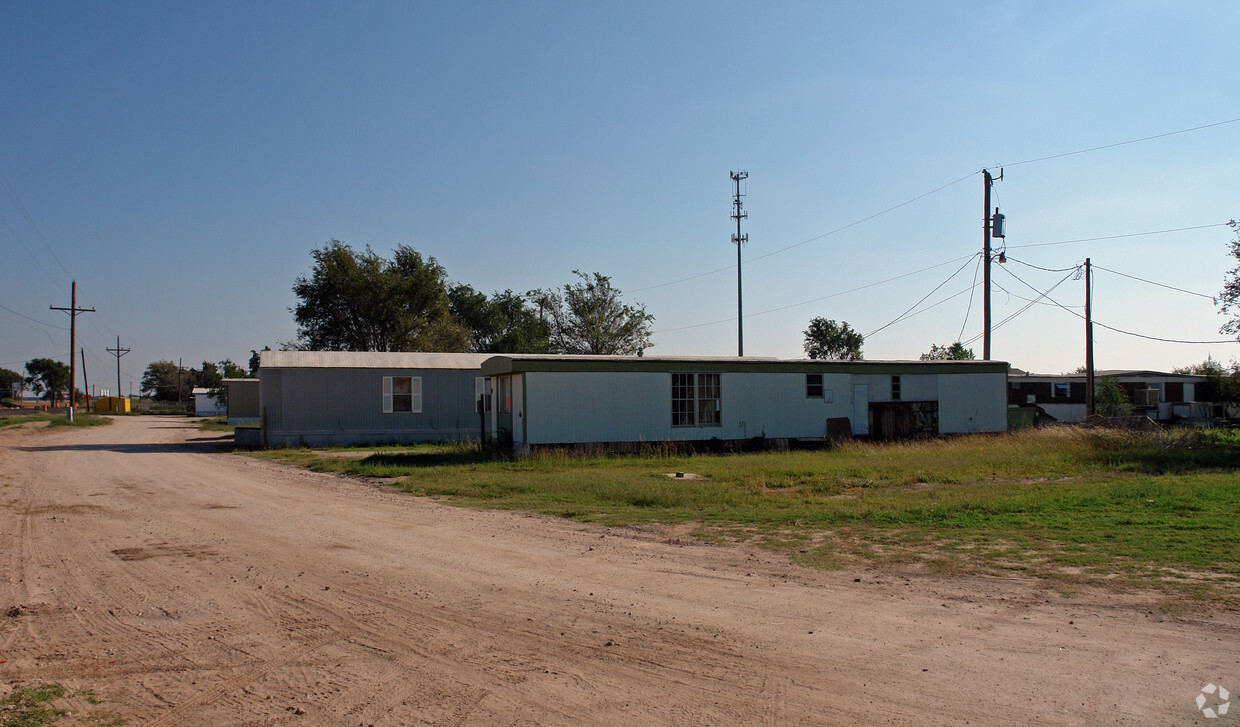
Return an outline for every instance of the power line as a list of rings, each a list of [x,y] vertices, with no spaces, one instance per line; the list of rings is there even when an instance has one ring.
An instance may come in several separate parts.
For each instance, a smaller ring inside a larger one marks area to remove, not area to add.
[[[1039,294],[1038,298],[1031,301],[1021,308],[997,324],[992,328],[997,329],[1014,319],[1030,308],[1042,298],[1044,297],[1058,305],[1058,302],[1049,297],[1049,293],[1071,277],[1076,271],[1075,269],[1061,279],[1053,286],[1045,292],[1038,291],[1037,289],[1025,282],[1005,268],[1000,268]],[[974,342],[980,338],[985,334],[979,334],[964,342],[966,345]]]
[[[38,320],[0,304],[0,308],[13,314],[32,322],[48,328],[55,328],[61,330],[68,330],[68,328],[51,324]]]
[[[866,334],[865,337],[869,337],[902,320],[906,317],[923,302],[940,289],[967,267],[968,261],[964,265],[959,268],[923,297],[912,306],[895,319],[884,325]]]
[[[1093,324],[1121,334],[1159,342],[1194,345],[1214,345],[1234,343],[1239,341],[1233,340],[1195,341],[1157,337],[1133,332],[1107,325],[1094,319]],[[1063,310],[1085,321],[1085,316],[1059,303],[1047,295],[1047,299]],[[1037,289],[1007,270],[1007,272],[1023,284],[1036,291]],[[1066,277],[1046,292],[1047,294],[1066,279]]]
[[[1240,118],[1232,119],[1180,130],[1119,142],[1083,149],[998,165],[996,167],[1010,167],[1088,153],[1172,136],[1234,123],[1240,122]]]
[[[1168,289],[1204,298],[1215,301],[1215,297],[1176,287],[1160,283],[1106,268],[1095,264],[1092,267],[1096,269],[1105,271],[1131,279]]]
[[[750,259],[751,263],[765,259],[839,233],[913,203],[964,181],[976,175],[979,172],[972,172],[964,176],[890,207],[827,232],[815,236],[799,242]],[[734,266],[729,266],[667,282],[629,290],[628,293],[635,293],[690,281],[731,270]]]
[[[960,332],[956,338],[956,341],[960,341],[968,321],[971,312],[971,308],[973,300],[973,293],[977,284],[977,276],[982,262],[979,255],[977,264],[975,268],[973,279],[973,287],[970,288],[970,297],[966,309],[964,318]]]
[[[833,293],[813,299],[776,307],[749,314],[745,317],[750,318],[814,303],[849,294],[888,283],[925,272],[957,262],[961,260],[970,259],[975,256],[971,255],[960,257],[887,279],[867,284],[850,289]],[[652,331],[653,334],[672,332],[720,324],[734,320],[729,318],[708,322]]]
[[[975,283],[968,288],[959,291],[943,299],[920,310],[908,314],[868,334],[863,335],[866,339],[873,335],[895,323],[903,321],[926,312],[974,290],[978,285]]]
[[[54,251],[35,222],[1,168],[0,169],[0,179],[5,190],[12,198],[28,223],[67,277],[72,277],[63,263]]]
[[[1125,234],[1066,240],[1052,242],[1015,245],[1006,245],[1007,249],[1038,247],[1071,244],[1154,235],[1197,230],[1229,225],[1224,222],[1195,226]]]
[[[1065,272],[1080,269],[1079,265],[1067,268],[1055,269],[1042,267],[1008,256],[1005,259],[1010,262],[1014,262],[1031,268],[1047,272]]]

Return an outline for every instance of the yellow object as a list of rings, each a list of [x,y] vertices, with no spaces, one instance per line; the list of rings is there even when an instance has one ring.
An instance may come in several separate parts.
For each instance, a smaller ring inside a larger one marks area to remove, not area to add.
[[[108,396],[95,399],[94,404],[94,409],[96,413],[129,413],[131,410],[129,398],[115,397]]]

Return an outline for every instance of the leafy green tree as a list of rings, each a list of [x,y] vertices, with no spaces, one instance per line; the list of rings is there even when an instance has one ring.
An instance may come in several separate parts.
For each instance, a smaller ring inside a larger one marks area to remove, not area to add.
[[[55,404],[67,396],[69,388],[70,369],[69,365],[52,359],[44,358],[36,358],[27,362],[25,366],[27,374],[25,382],[34,392],[45,400]]]
[[[186,375],[186,371],[178,366],[176,362],[163,360],[150,363],[145,371],[140,384],[142,394],[161,401],[178,401],[178,395],[184,396],[192,387],[192,379]]]
[[[470,351],[477,353],[547,353],[550,349],[550,327],[524,297],[509,290],[494,293],[490,298],[466,284],[457,284],[449,290],[450,309],[455,319],[470,332]]]
[[[1095,412],[1104,417],[1126,416],[1132,413],[1133,405],[1128,395],[1119,383],[1114,377],[1103,377],[1096,383],[1094,395]]]
[[[804,351],[812,359],[862,360],[863,336],[844,322],[838,324],[833,320],[816,317],[809,322],[809,326],[804,332]]]
[[[561,289],[531,291],[527,296],[539,308],[539,317],[548,324],[551,351],[556,353],[602,355],[631,355],[652,346],[650,324],[655,317],[647,313],[644,304],[627,304],[622,301],[622,292],[611,285],[610,278],[599,273],[586,274],[574,269],[581,282],[567,284]]]
[[[20,389],[25,387],[25,377],[20,373],[3,368],[0,368],[0,397],[6,398],[11,395],[15,397],[19,396]],[[17,391],[13,391],[16,387]]]
[[[468,347],[468,333],[452,316],[449,303],[446,272],[433,257],[427,258],[408,246],[398,246],[391,261],[382,258],[367,246],[363,253],[338,240],[332,240],[322,248],[312,251],[314,265],[310,276],[297,276],[292,289],[300,301],[292,311],[298,326],[298,347],[313,350],[363,351],[465,351]]]
[[[940,346],[932,344],[930,351],[921,355],[919,359],[925,361],[948,360],[975,360],[974,352],[971,349],[965,348],[961,342],[956,342],[948,346]]]
[[[1210,401],[1240,403],[1240,362],[1233,360],[1230,366],[1226,366],[1210,357],[1201,363],[1173,369],[1175,373],[1199,375],[1207,377],[1204,384],[1199,385],[1195,393],[1195,398],[1200,401]]]

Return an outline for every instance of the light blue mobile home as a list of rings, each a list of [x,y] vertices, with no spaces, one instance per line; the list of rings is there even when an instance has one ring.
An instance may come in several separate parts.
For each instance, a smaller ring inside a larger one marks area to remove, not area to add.
[[[755,438],[805,440],[826,438],[831,430],[854,436],[888,437],[1005,431],[1007,363],[996,361],[838,361],[737,358],[503,355],[490,358],[481,367],[487,379],[488,429],[498,438],[511,440],[517,452],[536,446],[651,442],[740,441]]]
[[[477,407],[483,391],[482,363],[489,355],[449,353],[339,352],[303,351],[263,351],[260,356],[259,387],[261,428],[264,446],[320,446],[477,440],[482,429]]]

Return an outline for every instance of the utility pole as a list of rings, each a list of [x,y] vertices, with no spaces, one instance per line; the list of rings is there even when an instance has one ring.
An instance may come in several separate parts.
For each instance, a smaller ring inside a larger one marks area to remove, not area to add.
[[[1092,416],[1096,413],[1095,408],[1095,380],[1093,354],[1091,299],[1092,295],[1091,264],[1090,259],[1086,258],[1084,263],[1085,273],[1085,314],[1086,336],[1085,360],[1086,372],[1086,410],[1087,416]]]
[[[74,359],[72,352],[76,345],[76,314],[83,312],[96,312],[94,308],[77,308],[76,303],[76,281],[72,281],[71,290],[71,306],[67,308],[54,306],[49,306],[49,309],[69,312],[71,320],[71,343],[69,355],[70,370],[69,393],[68,420],[72,424],[74,420],[74,390],[76,373]]]
[[[84,347],[80,349],[81,354],[82,368],[84,387],[84,391],[87,395],[88,412],[91,399],[93,398],[87,379],[85,357]]]
[[[182,396],[182,359],[178,358],[177,396],[178,406],[181,406]]]
[[[111,348],[105,349],[117,358],[117,392],[116,396],[119,401],[122,394],[121,381],[120,358],[132,350],[128,348],[121,348],[120,343],[119,334],[117,337],[117,345],[115,349]],[[118,401],[118,411],[120,406]]]
[[[749,240],[747,234],[741,235],[741,220],[747,218],[747,214],[743,211],[742,204],[741,182],[747,179],[748,175],[747,171],[734,172],[729,173],[734,185],[734,193],[732,219],[736,220],[737,230],[732,237],[732,241],[737,247],[737,256],[738,314],[738,357],[743,357],[743,318],[742,295],[741,255],[741,246]]]
[[[984,292],[983,305],[984,326],[983,339],[983,360],[991,360],[991,254],[990,250],[991,240],[991,191],[994,179],[988,170],[983,169],[984,186],[983,243]]]

